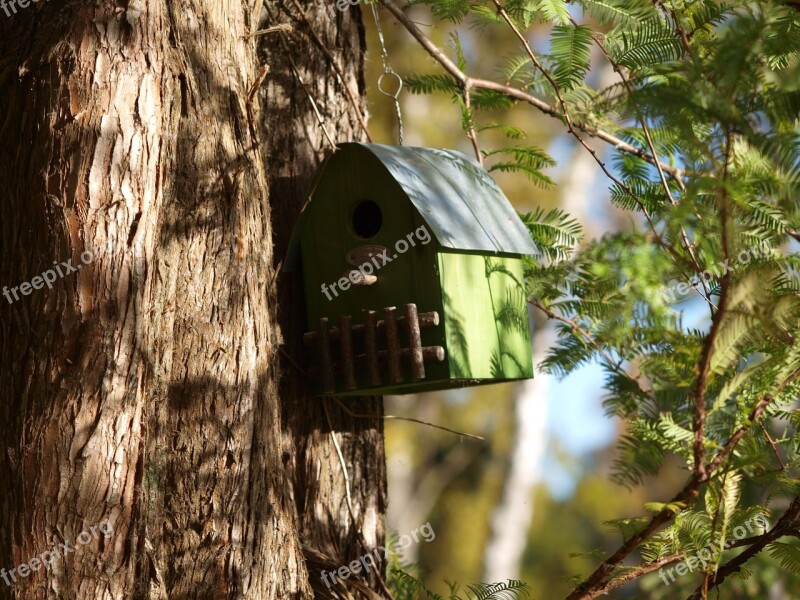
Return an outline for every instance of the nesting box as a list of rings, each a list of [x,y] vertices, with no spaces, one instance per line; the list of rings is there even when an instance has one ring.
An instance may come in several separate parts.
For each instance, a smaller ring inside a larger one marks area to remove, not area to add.
[[[524,379],[533,377],[530,331],[521,256],[534,253],[531,237],[505,196],[485,170],[461,153],[446,150],[352,143],[344,144],[324,163],[315,179],[308,202],[295,229],[284,270],[301,270],[304,281],[308,330],[304,337],[311,365],[310,374],[322,395],[402,394]]]

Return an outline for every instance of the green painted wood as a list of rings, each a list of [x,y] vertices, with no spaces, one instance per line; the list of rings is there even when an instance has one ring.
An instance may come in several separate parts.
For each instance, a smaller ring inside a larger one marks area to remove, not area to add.
[[[520,259],[507,257],[489,257],[479,254],[469,254],[443,250],[438,256],[444,306],[448,361],[453,378],[501,381],[528,378],[532,377],[532,354],[526,302],[522,278],[522,263]]]
[[[438,279],[436,255],[438,244],[421,218],[398,185],[372,154],[361,147],[349,152],[341,152],[332,157],[309,205],[300,242],[304,283],[306,292],[308,331],[315,330],[321,316],[337,323],[341,314],[352,315],[354,324],[363,323],[363,309],[377,310],[380,318],[385,307],[395,306],[401,311],[405,303],[416,303],[419,312],[443,311]],[[336,292],[330,291],[330,286],[355,267],[347,262],[347,253],[366,246],[381,246],[388,249],[389,262],[385,264],[376,256],[372,264],[380,264],[373,272],[378,281],[370,286],[351,286],[343,290],[337,283]],[[352,229],[352,211],[362,200],[371,200],[380,206],[383,216],[383,226],[375,236],[367,240],[359,238]],[[421,331],[422,344],[426,346],[444,346],[444,327]],[[449,378],[447,363],[426,364],[427,380]],[[358,390],[370,388],[367,374],[363,369],[357,373]],[[362,340],[354,340],[356,353],[364,352]],[[404,364],[403,376],[410,381],[410,371]],[[328,295],[322,291],[322,284],[328,286]],[[387,372],[383,369],[384,382],[388,381]]]
[[[426,246],[414,233],[421,227],[427,228],[396,183],[371,153],[361,148],[360,152],[338,153],[331,159],[328,170],[314,194],[301,243],[308,312],[308,323],[311,328],[322,315],[337,318],[341,313],[354,315],[364,308],[379,310],[387,306],[398,306],[414,300],[421,312],[437,309],[441,304],[435,271],[436,242],[432,239]],[[346,272],[354,268],[346,259],[348,252],[368,246],[387,247],[390,261],[386,264],[376,255],[372,263],[378,282],[370,286],[337,285],[333,291],[330,286],[344,277]],[[376,236],[368,240],[360,239],[351,229],[352,210],[363,200],[372,200],[380,206],[383,216],[383,226]],[[401,239],[410,246],[405,253],[398,252],[396,245]],[[322,284],[329,286],[327,295],[322,289]],[[407,240],[410,233],[415,246]],[[423,240],[428,239],[421,230]]]

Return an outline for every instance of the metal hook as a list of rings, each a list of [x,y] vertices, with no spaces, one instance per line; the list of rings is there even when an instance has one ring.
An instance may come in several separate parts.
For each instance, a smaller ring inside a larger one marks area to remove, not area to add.
[[[378,81],[378,87],[380,92],[385,95],[396,99],[398,98],[403,88],[403,81],[401,77],[390,68],[388,68],[380,77]],[[394,93],[392,93],[383,89],[383,80],[387,75],[392,76],[396,78],[398,87]]]

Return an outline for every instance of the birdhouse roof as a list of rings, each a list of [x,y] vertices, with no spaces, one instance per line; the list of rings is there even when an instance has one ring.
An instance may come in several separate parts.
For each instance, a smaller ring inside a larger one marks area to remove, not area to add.
[[[445,247],[458,250],[471,250],[526,255],[536,252],[530,235],[507,198],[485,170],[462,153],[450,150],[371,144],[342,144],[342,150],[349,146],[362,146],[376,156],[396,180],[430,228],[440,244]]]
[[[451,150],[359,143],[339,144],[340,152],[347,153],[366,150],[375,156],[397,182],[431,230],[432,234],[443,247],[459,250],[525,255],[536,253],[529,233],[505,195],[485,170],[463,153]],[[289,267],[294,262],[304,215],[303,214],[294,233],[285,265]]]

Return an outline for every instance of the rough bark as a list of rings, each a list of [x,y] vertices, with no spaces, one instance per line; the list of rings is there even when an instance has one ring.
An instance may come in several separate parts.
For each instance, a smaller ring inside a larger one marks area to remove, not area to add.
[[[384,517],[386,510],[386,474],[383,441],[383,401],[378,397],[322,400],[311,395],[303,357],[302,333],[306,332],[301,278],[283,273],[277,278],[284,338],[283,369],[295,375],[283,378],[284,454],[292,481],[306,549],[323,554],[335,565],[344,565],[384,542]],[[301,5],[291,0],[267,5],[263,28],[289,23],[295,30],[282,44],[265,44],[263,61],[284,77],[270,76],[265,84],[269,159],[272,175],[270,193],[272,199],[276,265],[280,267],[287,252],[291,232],[309,188],[314,171],[332,150],[312,106],[312,98],[323,116],[325,129],[335,141],[364,141],[366,135],[342,85],[352,90],[350,96],[358,99],[357,110],[365,115],[364,49],[365,43],[360,7],[330,11],[328,1]],[[385,589],[373,572],[368,579],[375,589]],[[349,484],[336,449],[339,444]],[[348,414],[375,415],[373,420]],[[353,515],[348,505],[348,486]],[[310,575],[318,582],[319,572]]]
[[[264,38],[243,38],[261,24],[260,0],[127,0],[80,3],[51,1],[0,16],[0,191],[2,198],[0,285],[17,286],[64,260],[78,265],[85,250],[98,255],[94,261],[11,304],[2,298],[0,384],[4,474],[0,481],[0,567],[14,568],[65,542],[76,548],[9,587],[0,582],[0,598],[310,598],[312,586],[301,547],[305,544],[337,560],[360,554],[359,537],[380,543],[385,490],[380,420],[352,420],[330,405],[330,427],[321,401],[308,397],[302,375],[281,362],[279,314],[290,356],[303,309],[291,278],[277,277],[276,268],[321,147],[291,70],[276,58],[282,33]],[[307,48],[300,31],[288,35],[297,69],[315,71],[318,98],[331,113],[330,131],[341,140],[359,136],[340,86],[327,64]],[[354,11],[316,23],[344,62],[345,72],[356,84],[363,65],[363,40]],[[351,479],[354,525],[345,503],[344,480],[330,430],[337,435]],[[81,544],[81,533],[106,521],[114,531]],[[282,22],[291,20],[281,7],[270,3],[269,12]],[[358,412],[381,413],[380,400],[370,400]],[[255,94],[266,58],[270,68],[260,92]]]

